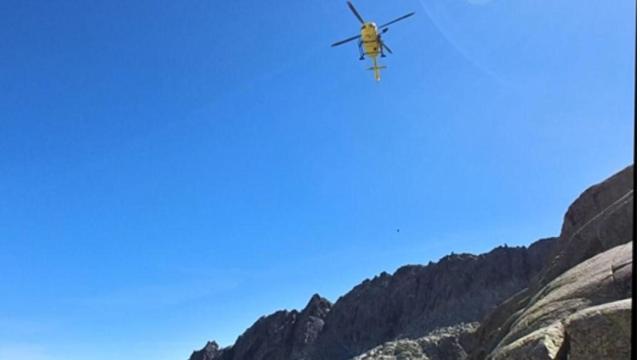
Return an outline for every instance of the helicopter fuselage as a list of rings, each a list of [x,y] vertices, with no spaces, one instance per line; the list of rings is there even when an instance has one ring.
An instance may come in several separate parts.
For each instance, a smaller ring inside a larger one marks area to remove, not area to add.
[[[380,70],[384,69],[384,66],[379,66],[377,57],[381,55],[383,56],[381,39],[376,24],[372,22],[365,22],[361,28],[360,37],[360,44],[363,58],[365,54],[370,57],[373,63],[369,70],[374,71],[374,78],[378,81],[381,79]]]
[[[362,47],[364,54],[372,58],[376,57],[381,54],[381,49],[378,30],[376,24],[372,22],[366,22],[361,28],[360,36],[361,38]]]

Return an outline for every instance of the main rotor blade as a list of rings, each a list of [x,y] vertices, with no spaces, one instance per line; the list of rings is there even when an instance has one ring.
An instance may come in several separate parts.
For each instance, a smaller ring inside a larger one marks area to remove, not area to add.
[[[397,22],[405,19],[415,14],[415,12],[410,12],[412,13],[407,14],[389,22],[382,25],[378,26],[378,28],[383,28]]]
[[[350,1],[347,1],[347,3],[350,9],[353,13],[358,19],[363,25],[365,22],[361,15],[358,12],[354,6]]]
[[[356,36],[351,37],[341,41],[335,43],[330,46],[333,47],[334,47],[360,38],[360,35],[356,35]]]
[[[393,54],[393,52],[385,43],[381,41],[381,44],[388,53]]]

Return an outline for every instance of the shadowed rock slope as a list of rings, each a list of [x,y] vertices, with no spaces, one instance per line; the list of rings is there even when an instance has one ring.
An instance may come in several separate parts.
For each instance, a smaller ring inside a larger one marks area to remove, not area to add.
[[[190,360],[381,360],[417,359],[430,360],[495,359],[565,359],[569,356],[582,359],[624,358],[629,350],[630,308],[631,279],[634,202],[633,167],[629,167],[604,182],[588,189],[568,208],[560,237],[540,240],[527,247],[499,247],[483,255],[455,254],[425,266],[415,265],[402,267],[392,275],[385,273],[363,282],[332,304],[315,294],[302,311],[280,311],[260,319],[238,338],[233,346],[221,349],[213,341],[191,355]],[[595,326],[599,331],[586,331]]]
[[[312,359],[347,359],[392,339],[420,337],[437,328],[478,321],[498,304],[517,291],[525,287],[535,274],[541,270],[542,260],[549,251],[554,240],[546,239],[525,248],[499,247],[486,254],[477,256],[468,254],[451,255],[426,266],[413,265],[400,268],[392,275],[384,273],[374,279],[363,282],[337,301],[327,316],[325,326],[314,346]]]
[[[220,350],[215,342],[209,342],[205,348],[192,354],[189,360],[222,360],[245,359],[303,359],[308,358],[308,352],[324,325],[324,320],[331,306],[329,301],[315,294],[302,311],[278,311],[268,316],[262,317],[237,339],[234,345]]]
[[[221,349],[212,341],[205,348],[192,354],[190,360],[270,360],[303,359],[348,359],[387,341],[406,337],[415,338],[424,336],[434,329],[465,323],[477,322],[498,304],[517,291],[525,287],[535,274],[539,273],[544,259],[551,249],[554,239],[539,240],[529,247],[500,247],[480,256],[467,254],[451,255],[425,266],[413,265],[400,268],[392,275],[383,273],[373,279],[364,281],[332,305],[326,300],[315,294],[303,311],[279,311],[260,319],[238,338],[233,346]]]

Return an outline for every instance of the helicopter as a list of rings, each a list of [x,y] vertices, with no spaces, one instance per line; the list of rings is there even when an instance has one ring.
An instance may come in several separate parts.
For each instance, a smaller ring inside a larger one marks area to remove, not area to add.
[[[381,81],[380,70],[387,68],[378,64],[378,56],[385,58],[385,50],[390,54],[394,53],[389,48],[382,39],[382,35],[389,30],[388,26],[397,22],[405,19],[415,14],[415,11],[378,26],[373,22],[366,22],[349,0],[347,2],[348,7],[362,25],[360,30],[360,34],[337,42],[331,45],[333,47],[338,46],[358,39],[358,46],[360,54],[360,60],[364,60],[365,56],[372,58],[373,66],[367,69],[372,70],[376,81]]]

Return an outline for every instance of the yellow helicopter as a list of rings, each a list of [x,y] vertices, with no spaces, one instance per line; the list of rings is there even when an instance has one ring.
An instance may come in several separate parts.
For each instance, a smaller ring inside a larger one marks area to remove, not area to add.
[[[340,45],[359,39],[358,45],[360,53],[360,60],[364,60],[365,55],[370,57],[374,65],[367,70],[373,70],[376,81],[380,81],[380,70],[387,68],[378,64],[378,56],[385,57],[385,49],[389,54],[393,53],[389,47],[383,42],[381,35],[388,31],[388,26],[392,24],[405,19],[415,14],[415,11],[383,24],[378,27],[375,22],[366,22],[359,13],[351,2],[347,0],[347,5],[362,25],[361,27],[360,34],[335,43],[330,46],[334,47]]]

